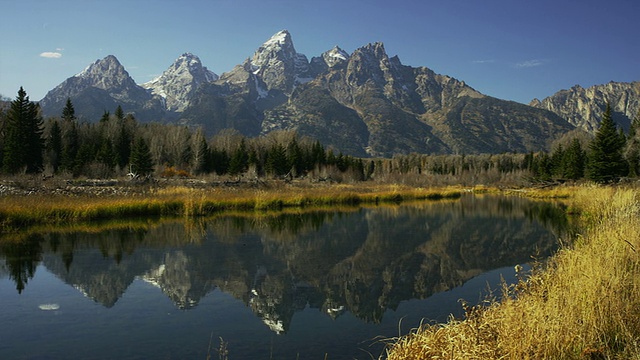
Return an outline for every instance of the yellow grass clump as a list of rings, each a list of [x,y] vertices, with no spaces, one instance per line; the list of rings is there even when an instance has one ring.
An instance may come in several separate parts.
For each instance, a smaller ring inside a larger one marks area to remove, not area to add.
[[[640,359],[640,195],[633,189],[594,186],[575,189],[571,199],[573,207],[580,210],[584,231],[571,246],[563,249],[526,279],[513,286],[504,286],[502,301],[468,309],[464,320],[451,319],[447,324],[425,325],[398,339],[393,339],[383,357],[390,360],[401,359]]]
[[[85,195],[69,196],[56,195],[10,196],[0,197],[0,232],[5,232],[39,224],[61,224],[72,222],[151,216],[174,216],[194,217],[211,215],[221,211],[255,211],[278,210],[291,207],[303,207],[368,204],[383,202],[398,202],[406,200],[414,200],[456,198],[461,195],[461,190],[454,188],[439,188],[431,189],[406,187],[394,185],[388,186],[359,185],[295,186],[284,186],[280,185],[261,189],[217,187],[205,188],[193,188],[182,186],[150,188],[144,191],[128,195],[100,196]]]

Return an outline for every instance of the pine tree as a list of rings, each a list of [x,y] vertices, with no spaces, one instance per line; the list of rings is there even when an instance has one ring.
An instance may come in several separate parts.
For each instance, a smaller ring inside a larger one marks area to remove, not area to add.
[[[566,151],[563,160],[563,177],[572,180],[576,180],[581,179],[584,175],[584,171],[586,160],[586,154],[582,147],[580,141],[576,138],[574,138],[569,146]]]
[[[117,159],[115,151],[114,151],[112,142],[107,138],[103,138],[102,142],[98,151],[96,155],[96,160],[100,163],[104,165],[110,170],[112,171],[115,167],[117,163]]]
[[[46,146],[48,157],[48,161],[52,168],[54,173],[57,173],[61,163],[63,146],[62,143],[62,131],[60,126],[58,120],[52,120],[49,134],[47,140]]]
[[[201,129],[198,130],[193,138],[194,144],[194,148],[192,169],[195,174],[201,174],[210,172],[210,151],[209,146],[203,133]]]
[[[217,175],[223,175],[227,173],[229,166],[229,157],[227,152],[223,149],[220,150],[216,149],[212,149],[211,154],[211,158],[213,169]]]
[[[122,108],[119,104],[115,111],[115,115],[116,119],[121,120],[125,119],[124,118],[124,113]]]
[[[105,110],[99,122],[103,124],[108,122],[110,118],[110,114],[109,112]]]
[[[246,146],[245,140],[243,137],[238,147],[234,152],[231,158],[229,163],[229,167],[228,171],[230,175],[237,175],[242,173],[246,171],[248,166],[249,155]]]
[[[62,118],[67,121],[70,122],[76,120],[75,114],[75,110],[72,103],[70,98],[67,98],[67,100],[62,112]]]
[[[588,178],[596,182],[603,183],[610,182],[628,174],[628,165],[623,155],[623,151],[625,143],[625,139],[621,137],[612,118],[609,103],[607,105],[599,127],[593,140],[590,145],[587,167],[587,174]]]
[[[120,169],[124,169],[128,163],[130,158],[131,152],[131,144],[132,142],[131,137],[124,123],[120,123],[120,128],[118,132],[114,141],[114,145],[116,153],[116,162]]]
[[[281,176],[287,174],[289,170],[288,161],[285,148],[281,144],[276,143],[268,150],[267,157],[265,167],[267,171],[273,175],[277,176]]]
[[[306,169],[304,154],[295,137],[293,138],[287,147],[287,152],[289,169],[293,171],[294,176],[301,176]]]
[[[134,145],[131,151],[131,156],[130,160],[131,172],[139,176],[146,176],[152,173],[154,165],[153,161],[149,147],[146,142],[143,138],[138,138],[134,143]]]
[[[628,139],[625,153],[625,157],[629,165],[629,175],[634,177],[640,175],[640,109],[636,116],[632,121],[630,126]]]
[[[63,169],[69,171],[73,171],[75,167],[76,158],[80,147],[80,141],[78,132],[77,127],[75,121],[71,121],[71,122],[67,124],[67,128],[64,134],[63,139],[63,149],[62,154],[61,165]]]
[[[18,92],[16,99],[12,102],[6,117],[5,142],[4,146],[3,167],[5,172],[13,174],[24,168],[27,173],[36,173],[42,171],[43,167],[43,162],[44,140],[42,136],[43,131],[42,129],[43,123],[39,113],[39,107],[35,104],[29,101],[26,91],[21,87]]]

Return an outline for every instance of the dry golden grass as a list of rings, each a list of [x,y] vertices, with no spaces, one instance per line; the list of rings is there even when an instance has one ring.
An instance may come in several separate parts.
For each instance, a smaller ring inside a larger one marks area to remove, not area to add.
[[[573,195],[570,200],[575,208],[580,210],[585,229],[570,248],[562,249],[540,269],[534,272],[527,280],[503,290],[505,295],[500,302],[493,302],[487,306],[468,309],[465,320],[452,319],[446,324],[424,326],[392,342],[384,356],[388,359],[640,359],[640,253],[640,196],[635,189],[592,187],[573,188]]]
[[[461,188],[438,188],[432,189],[408,187],[393,185],[347,185],[291,186],[279,185],[262,189],[244,188],[191,188],[182,186],[151,188],[144,192],[131,195],[113,196],[94,196],[90,195],[68,196],[57,195],[9,196],[0,197],[0,231],[9,231],[39,224],[61,224],[71,222],[125,218],[141,216],[183,216],[187,218],[214,214],[221,211],[254,211],[277,210],[292,207],[306,207],[361,204],[410,200],[453,198],[461,196]]]

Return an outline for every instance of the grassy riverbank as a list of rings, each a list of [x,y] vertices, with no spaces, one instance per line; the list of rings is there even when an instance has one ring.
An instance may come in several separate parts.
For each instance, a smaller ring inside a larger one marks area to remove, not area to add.
[[[446,324],[426,325],[394,341],[387,350],[386,359],[640,359],[640,194],[634,189],[599,187],[569,188],[571,208],[579,212],[584,230],[572,245],[563,249],[540,269],[516,285],[504,289],[505,296],[501,302],[490,302],[481,307],[467,309],[465,320],[452,319]]]
[[[119,188],[114,193],[97,195],[95,191],[82,192],[70,195],[44,191],[39,191],[31,195],[9,195],[0,197],[0,231],[5,232],[35,225],[54,224],[147,216],[190,217],[207,216],[223,211],[256,211],[279,210],[296,207],[300,208],[343,205],[356,205],[431,199],[456,198],[462,195],[462,188],[419,188],[395,185],[294,185],[278,183],[255,188],[247,187],[212,187],[158,186]]]

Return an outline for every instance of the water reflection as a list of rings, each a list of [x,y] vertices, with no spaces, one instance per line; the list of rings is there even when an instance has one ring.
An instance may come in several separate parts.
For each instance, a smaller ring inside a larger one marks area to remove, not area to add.
[[[0,277],[10,277],[19,293],[25,289],[39,264],[87,297],[108,308],[113,307],[137,277],[160,288],[179,309],[189,309],[197,306],[201,299],[217,288],[241,300],[276,333],[286,332],[295,313],[308,307],[316,308],[334,318],[347,311],[366,322],[380,322],[386,309],[396,309],[402,300],[422,299],[462,284],[471,278],[489,270],[530,261],[531,256],[547,256],[556,248],[557,240],[567,230],[567,220],[559,205],[516,198],[466,196],[458,201],[332,211],[318,211],[256,216],[225,216],[197,224],[178,222],[161,223],[135,227],[116,227],[99,231],[55,232],[29,235],[20,242],[4,241],[0,244]]]

